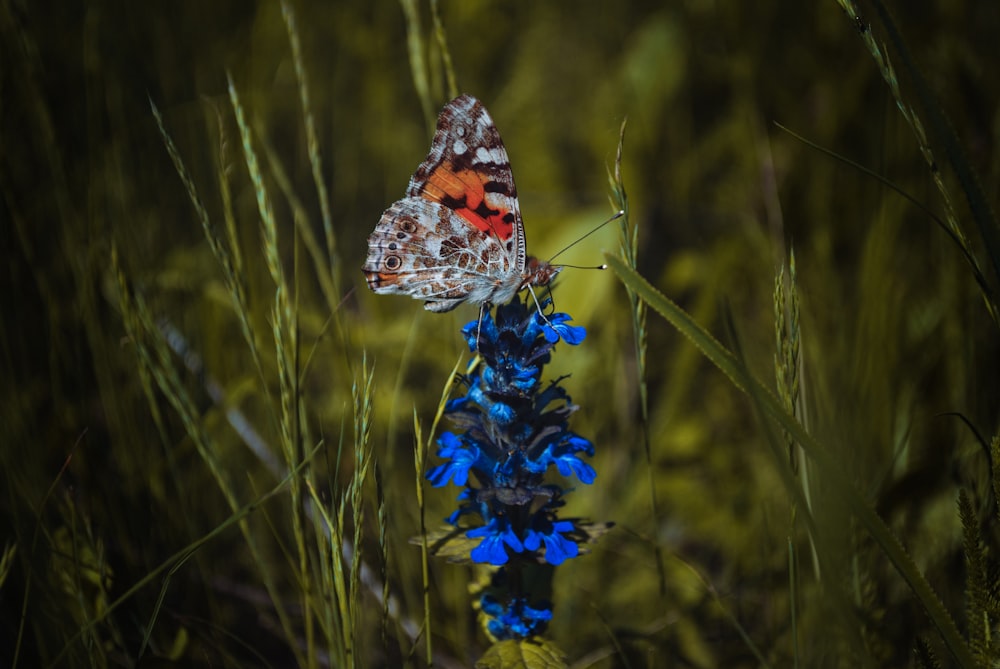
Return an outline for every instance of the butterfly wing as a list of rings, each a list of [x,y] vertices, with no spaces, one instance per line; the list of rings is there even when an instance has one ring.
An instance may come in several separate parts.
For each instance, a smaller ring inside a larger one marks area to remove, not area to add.
[[[480,101],[470,95],[462,95],[448,103],[440,113],[430,152],[411,179],[407,192],[408,197],[419,197],[442,204],[479,230],[494,238],[503,246],[513,263],[513,269],[519,274],[524,270],[526,253],[523,223],[519,209],[515,184],[507,152],[491,117]]]
[[[489,114],[479,101],[465,94],[449,102],[441,112],[429,154],[412,177],[405,197],[385,211],[369,239],[369,254],[363,269],[370,288],[377,293],[399,293],[426,300],[425,309],[445,312],[463,303],[508,303],[522,285],[526,262],[524,233],[513,177],[505,148]]]
[[[417,197],[408,197],[395,203],[384,212],[370,237],[368,258],[363,268],[369,287],[378,294],[403,294],[426,301],[425,308],[437,312],[449,311],[464,302],[478,303],[494,301],[501,302],[509,301],[516,292],[517,284],[501,278],[513,275],[510,259],[505,249],[494,237],[479,229],[471,229],[467,220],[440,203]]]

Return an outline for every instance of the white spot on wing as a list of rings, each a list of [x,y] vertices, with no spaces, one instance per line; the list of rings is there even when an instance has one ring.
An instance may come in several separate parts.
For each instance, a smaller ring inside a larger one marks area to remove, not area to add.
[[[475,158],[473,162],[476,164],[484,164],[503,165],[508,162],[501,148],[494,148],[478,147],[475,154]]]
[[[467,149],[465,142],[458,138],[453,145],[453,149],[456,155],[460,155],[464,154]]]

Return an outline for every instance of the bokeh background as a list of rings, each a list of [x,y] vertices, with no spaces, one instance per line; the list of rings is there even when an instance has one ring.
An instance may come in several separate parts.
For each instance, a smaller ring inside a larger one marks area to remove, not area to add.
[[[475,570],[430,560],[430,623],[414,638],[424,614],[416,484],[414,415],[426,436],[451,370],[467,351],[458,331],[477,309],[430,315],[414,300],[370,294],[361,275],[368,233],[426,154],[436,113],[449,96],[442,49],[426,2],[292,2],[292,29],[279,2],[4,2],[0,3],[0,252],[2,259],[0,548],[0,665],[11,666],[244,666],[424,666],[427,635],[441,666],[467,666],[486,649],[467,591]],[[436,7],[458,89],[484,101],[505,140],[517,181],[530,253],[547,259],[610,216],[608,176],[626,117],[622,172],[639,238],[638,271],[746,361],[766,386],[775,385],[775,278],[794,248],[800,349],[798,417],[845,469],[854,487],[893,530],[967,639],[983,636],[966,618],[970,599],[958,495],[966,490],[986,555],[996,548],[996,507],[988,445],[998,429],[1000,337],[985,294],[998,288],[995,266],[905,58],[913,60],[992,208],[1000,178],[997,59],[1000,4],[976,0],[893,3],[887,8],[909,51],[893,48],[878,4],[862,3],[853,17],[837,2],[443,2]],[[627,293],[611,271],[566,269],[555,288],[556,305],[589,330],[583,346],[558,348],[550,366],[581,407],[571,427],[595,443],[598,481],[571,494],[567,513],[617,524],[588,554],[555,570],[551,637],[579,667],[920,666],[958,662],[884,552],[798,453],[795,475],[812,496],[808,514],[786,489],[767,441],[782,434],[756,417],[753,402],[659,315],[648,315],[646,367],[638,366]],[[357,606],[338,624],[327,617],[338,559],[315,522],[317,506],[335,510],[347,495],[343,532],[373,574],[348,579]],[[933,161],[986,283],[980,287],[959,244],[932,218],[946,211],[934,174],[864,38],[881,45],[900,79],[900,98],[923,120]],[[220,264],[168,150],[151,105],[157,108],[215,232],[239,267]],[[619,248],[614,223],[573,246],[558,261],[591,267]],[[252,181],[227,84],[228,73],[247,119],[264,183]],[[277,314],[267,252],[277,249],[293,319]],[[424,491],[428,526],[450,513],[456,489]],[[236,522],[237,512],[280,485],[288,468],[319,446],[310,463]],[[270,197],[278,244],[266,243],[256,199]],[[819,569],[804,514],[826,535],[826,569]],[[362,584],[385,582],[396,607],[383,618],[384,594]],[[298,345],[274,337],[278,323],[294,324]],[[235,306],[228,277],[236,276],[246,298]],[[359,473],[358,445],[378,465]],[[643,384],[648,392],[648,424],[639,407]],[[355,399],[372,369],[369,399]],[[250,443],[273,455],[270,467]]]

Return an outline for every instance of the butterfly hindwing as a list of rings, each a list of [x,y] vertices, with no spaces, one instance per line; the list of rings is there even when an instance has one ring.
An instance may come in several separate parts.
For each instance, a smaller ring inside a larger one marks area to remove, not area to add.
[[[379,293],[399,293],[426,300],[426,309],[433,311],[448,311],[464,301],[479,302],[488,301],[497,288],[495,276],[511,274],[510,259],[497,239],[478,229],[471,230],[467,220],[442,204],[421,198],[408,197],[395,203],[385,211],[369,239],[369,256],[365,268],[370,289]]]

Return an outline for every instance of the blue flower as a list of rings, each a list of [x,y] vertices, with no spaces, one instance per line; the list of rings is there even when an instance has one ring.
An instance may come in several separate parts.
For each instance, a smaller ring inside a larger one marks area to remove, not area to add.
[[[525,598],[514,598],[506,605],[502,604],[497,598],[489,594],[481,596],[480,603],[481,609],[490,619],[487,627],[491,635],[498,640],[520,639],[529,637],[540,633],[544,630],[546,623],[552,619],[552,611],[551,606],[544,606],[537,608],[529,606]]]
[[[483,537],[483,541],[471,552],[471,558],[476,562],[486,563],[499,566],[507,563],[509,558],[505,548],[505,544],[517,553],[523,552],[524,546],[511,527],[503,517],[494,517],[487,526],[467,531],[466,536],[470,538]]]
[[[497,336],[497,329],[493,319],[489,317],[488,311],[481,320],[473,321],[465,325],[461,331],[466,340],[469,347],[470,351],[475,351],[477,347],[477,339],[484,337],[488,339],[495,339]]]
[[[426,476],[434,487],[441,487],[447,484],[450,479],[454,481],[455,485],[464,486],[468,479],[469,470],[473,467],[480,458],[480,451],[476,446],[464,444],[460,439],[450,432],[444,432],[438,440],[440,447],[437,453],[439,457],[451,458],[450,462],[438,466],[429,471]]]
[[[593,456],[593,447],[590,442],[574,434],[570,433],[565,440],[556,445],[550,445],[546,450],[541,459],[547,463],[554,463],[562,476],[568,477],[575,475],[583,484],[591,484],[596,478],[596,470],[578,457],[577,452],[583,452]]]
[[[572,318],[567,314],[560,313],[549,316],[543,329],[545,338],[549,342],[556,342],[561,338],[567,343],[571,345],[578,345],[583,341],[586,335],[586,329],[581,326],[573,326],[565,324]]]
[[[578,543],[562,535],[574,530],[574,524],[569,521],[552,521],[539,520],[528,532],[524,542],[525,549],[532,551],[538,550],[544,542],[545,549],[545,560],[549,565],[557,566],[566,560],[578,556],[579,552]]]

